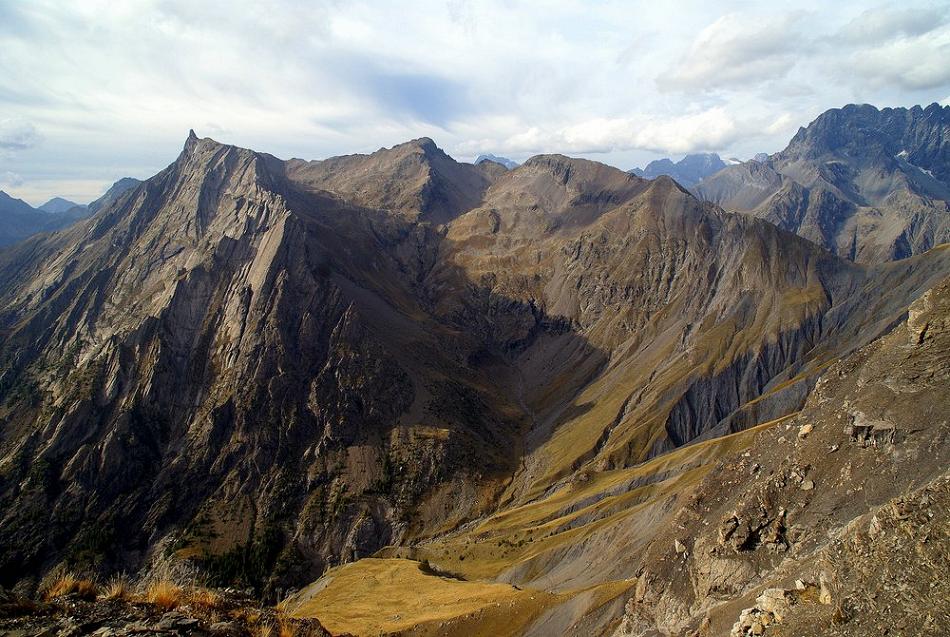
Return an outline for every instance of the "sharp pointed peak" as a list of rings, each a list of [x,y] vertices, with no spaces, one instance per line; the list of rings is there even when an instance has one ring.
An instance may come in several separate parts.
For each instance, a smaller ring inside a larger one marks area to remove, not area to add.
[[[196,147],[199,142],[199,139],[194,130],[195,129],[190,129],[184,145],[184,151],[188,152],[192,151]]]

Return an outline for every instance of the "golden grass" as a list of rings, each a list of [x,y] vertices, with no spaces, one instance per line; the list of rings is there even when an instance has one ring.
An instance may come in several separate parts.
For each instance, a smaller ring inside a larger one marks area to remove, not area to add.
[[[145,591],[145,600],[149,603],[163,610],[170,610],[176,608],[185,601],[185,594],[182,588],[170,580],[158,580],[148,585]]]
[[[96,583],[91,580],[82,578],[71,572],[65,572],[55,579],[44,592],[43,597],[48,601],[60,597],[68,595],[75,595],[83,599],[91,600],[96,598],[98,590]]]
[[[125,600],[132,598],[132,588],[126,577],[122,576],[115,576],[103,587],[99,594],[99,598],[105,600]]]
[[[375,634],[394,632],[425,624],[436,626],[442,622],[478,622],[495,622],[497,630],[488,632],[481,623],[477,634],[503,635],[512,633],[532,620],[556,597],[544,592],[516,589],[506,584],[458,580],[426,574],[417,562],[401,559],[383,559],[369,558],[333,569],[327,576],[330,580],[329,585],[311,594],[305,591],[288,605],[292,617],[316,617],[332,633]]]
[[[257,637],[274,637],[274,628],[272,624],[267,623],[263,623],[256,626],[252,633]]]
[[[195,608],[208,611],[219,610],[223,608],[226,604],[225,599],[219,594],[212,590],[204,588],[193,588],[187,591],[186,600],[189,605]]]

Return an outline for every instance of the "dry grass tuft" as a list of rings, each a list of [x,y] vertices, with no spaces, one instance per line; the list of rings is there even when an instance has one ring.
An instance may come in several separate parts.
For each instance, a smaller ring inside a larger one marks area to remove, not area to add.
[[[43,593],[43,597],[47,601],[60,597],[73,594],[83,599],[91,600],[95,598],[98,591],[97,585],[91,580],[82,578],[69,571],[63,573],[50,583]]]
[[[278,633],[278,637],[296,637],[296,627],[291,623],[281,619],[279,622]]]
[[[272,624],[266,623],[262,623],[257,625],[255,630],[251,633],[257,637],[274,637],[274,628]]]
[[[76,582],[74,591],[77,596],[83,599],[89,600],[93,600],[96,598],[98,591],[98,586],[94,581],[86,579],[81,579]]]
[[[226,601],[221,595],[214,591],[204,588],[193,588],[188,592],[187,601],[190,605],[196,608],[208,611],[221,610],[226,606]]]
[[[181,587],[169,580],[158,580],[148,585],[145,594],[146,601],[163,610],[171,610],[181,605],[184,600],[184,592]]]
[[[113,576],[100,592],[99,598],[105,600],[129,600],[132,596],[132,589],[128,579],[124,576]]]

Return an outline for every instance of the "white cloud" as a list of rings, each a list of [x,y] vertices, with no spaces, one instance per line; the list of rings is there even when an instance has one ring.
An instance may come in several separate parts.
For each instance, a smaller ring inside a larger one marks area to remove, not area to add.
[[[850,21],[834,36],[838,39],[843,39],[853,43],[873,45],[898,37],[916,36],[928,33],[946,23],[948,14],[947,7],[906,7],[885,6],[866,10]]]
[[[783,113],[776,117],[748,116],[739,120],[721,106],[703,111],[667,118],[644,114],[623,118],[596,118],[556,128],[531,127],[505,138],[483,138],[458,145],[456,150],[467,157],[494,150],[520,157],[532,154],[554,152],[594,155],[634,150],[646,150],[661,154],[683,154],[691,152],[721,150],[729,147],[738,139],[752,140],[775,134],[787,135],[798,127],[791,114]]]
[[[32,147],[37,144],[40,138],[39,134],[34,126],[26,120],[6,118],[7,119],[0,119],[0,151],[18,151],[25,150]]]
[[[804,15],[801,11],[774,16],[761,16],[735,13],[724,15],[699,32],[686,53],[675,65],[657,77],[657,83],[663,89],[702,91],[779,78],[785,75],[808,48],[809,43],[800,30]]]
[[[0,116],[11,123],[0,127],[0,170],[18,173],[28,183],[78,201],[88,200],[92,184],[110,183],[121,176],[148,177],[176,157],[188,129],[281,156],[316,157],[368,151],[424,135],[466,158],[486,150],[522,159],[534,152],[585,153],[626,168],[664,154],[706,150],[741,156],[782,149],[795,129],[826,109],[857,101],[891,105],[928,103],[949,95],[945,15],[923,0],[868,9],[863,0],[841,0],[832,6],[812,0],[772,6],[760,2],[751,15],[744,0],[709,3],[693,0],[648,4],[617,0],[552,0],[541,6],[516,0],[421,0],[412,3],[267,0],[186,0],[86,1],[32,0],[0,4]]]
[[[938,31],[932,32],[925,36],[898,39],[874,47],[857,51],[849,57],[849,68],[842,69],[842,74],[852,70],[872,86],[895,85],[908,90],[935,89],[947,86],[950,82],[950,27],[943,27]]]
[[[8,187],[15,187],[23,185],[24,181],[20,175],[11,171],[0,172],[0,186]]]

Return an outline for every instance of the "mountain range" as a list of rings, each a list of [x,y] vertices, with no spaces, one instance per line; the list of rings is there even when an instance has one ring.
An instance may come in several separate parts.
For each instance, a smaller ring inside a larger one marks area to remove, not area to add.
[[[722,160],[717,153],[702,153],[700,154],[689,154],[679,161],[675,162],[668,158],[651,161],[644,169],[633,168],[630,173],[643,178],[652,179],[664,175],[671,177],[686,188],[691,188],[707,177],[725,168],[728,164]]]
[[[944,620],[947,585],[942,559],[950,492],[946,386],[950,364],[950,255],[942,233],[948,166],[947,108],[908,109],[849,107],[824,114],[767,161],[722,167],[690,189],[667,175],[648,180],[596,162],[549,153],[510,168],[494,161],[460,164],[425,137],[366,155],[291,161],[189,134],[177,159],[157,175],[89,206],[92,216],[53,234],[36,234],[0,252],[0,585],[30,589],[49,570],[64,566],[103,573],[173,571],[223,586],[247,587],[297,618],[316,617],[332,634],[553,635],[762,634],[868,634],[885,629],[924,634]],[[796,192],[813,218],[836,219],[835,232],[820,236],[782,205]],[[907,221],[904,243],[892,240],[895,219]],[[843,250],[844,227],[864,247]]]
[[[503,157],[496,156],[490,153],[488,154],[482,154],[477,156],[474,162],[477,165],[485,161],[491,161],[500,164],[510,170],[516,168],[519,164],[513,160]]]
[[[38,233],[60,230],[94,213],[100,208],[114,200],[118,195],[141,182],[132,178],[125,178],[115,183],[102,197],[87,205],[80,205],[59,197],[55,197],[37,208],[34,208],[22,200],[14,198],[0,190],[0,246],[10,245]]]
[[[911,256],[950,240],[950,184],[946,139],[950,136],[950,106],[931,105],[926,107],[880,109],[867,105],[851,105],[825,112],[806,128],[801,128],[784,150],[761,162],[750,162],[726,168],[694,187],[698,197],[729,209],[756,215],[805,237],[850,260],[874,263]]]

